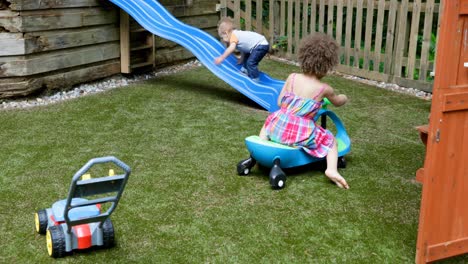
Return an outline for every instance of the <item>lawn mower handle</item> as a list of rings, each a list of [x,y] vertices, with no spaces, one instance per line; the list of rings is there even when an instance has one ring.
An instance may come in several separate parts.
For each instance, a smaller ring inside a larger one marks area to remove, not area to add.
[[[70,233],[72,226],[82,224],[94,222],[98,222],[102,225],[103,223],[115,209],[122,194],[131,171],[130,167],[115,157],[110,156],[91,159],[74,175],[72,181],[64,210],[64,217],[68,227],[68,233]],[[86,180],[80,180],[83,175],[90,170],[90,168],[97,164],[102,164],[105,163],[113,163],[119,167],[124,171],[124,174],[90,179]],[[81,219],[71,220],[68,212],[74,208],[93,205],[102,204],[104,203],[112,203],[111,207],[105,212],[93,217],[86,217]],[[72,204],[72,199],[76,197],[83,197],[109,193],[111,192],[118,192],[115,196],[106,197],[94,199],[84,202],[76,203]]]
[[[115,164],[126,172],[126,174],[130,174],[131,170],[129,166],[117,158],[113,156],[104,156],[106,157],[102,157],[94,158],[90,160],[73,176],[72,183],[77,181],[93,166],[97,164],[100,164],[107,163],[111,162]]]

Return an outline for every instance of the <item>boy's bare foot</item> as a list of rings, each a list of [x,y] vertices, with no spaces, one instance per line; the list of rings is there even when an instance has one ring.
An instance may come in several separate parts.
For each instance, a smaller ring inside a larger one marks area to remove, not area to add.
[[[324,174],[340,188],[349,189],[349,186],[344,178],[336,171],[332,171],[326,170]]]

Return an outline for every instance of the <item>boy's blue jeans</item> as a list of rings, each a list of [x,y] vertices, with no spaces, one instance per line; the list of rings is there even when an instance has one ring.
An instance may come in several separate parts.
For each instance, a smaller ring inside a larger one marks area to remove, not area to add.
[[[259,73],[258,66],[259,63],[268,52],[269,50],[269,45],[259,45],[252,50],[250,54],[245,54],[244,57],[244,68],[246,68],[248,73],[249,78],[255,79],[259,77]]]

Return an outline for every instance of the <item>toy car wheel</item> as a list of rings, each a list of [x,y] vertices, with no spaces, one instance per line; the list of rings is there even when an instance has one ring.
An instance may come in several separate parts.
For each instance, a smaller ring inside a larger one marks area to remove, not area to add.
[[[341,157],[339,157],[338,160],[338,168],[346,168],[347,163],[345,157],[343,156]]]
[[[237,169],[238,175],[243,176],[248,175],[253,167],[255,166],[256,162],[252,157],[248,157],[250,158],[240,161],[237,165]]]
[[[35,213],[35,226],[36,232],[43,235],[47,233],[46,232],[48,224],[48,218],[46,210],[42,209]]]
[[[270,184],[273,188],[277,189],[281,189],[285,187],[286,181],[286,175],[279,166],[275,165],[271,169],[269,177],[270,179]]]
[[[48,228],[46,232],[47,248],[49,256],[56,258],[59,258],[64,256],[66,252],[66,246],[65,235],[63,231],[63,229],[61,225],[56,225],[58,226],[52,226]]]
[[[109,219],[111,218],[107,218],[102,227],[103,233],[103,247],[108,248],[114,246],[115,241],[115,237],[114,228],[111,220]]]

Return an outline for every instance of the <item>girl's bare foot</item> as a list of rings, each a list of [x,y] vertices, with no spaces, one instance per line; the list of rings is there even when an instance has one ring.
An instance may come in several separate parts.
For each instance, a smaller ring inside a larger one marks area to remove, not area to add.
[[[339,171],[332,171],[326,170],[324,174],[340,188],[349,189],[349,186],[346,181],[338,172]]]

